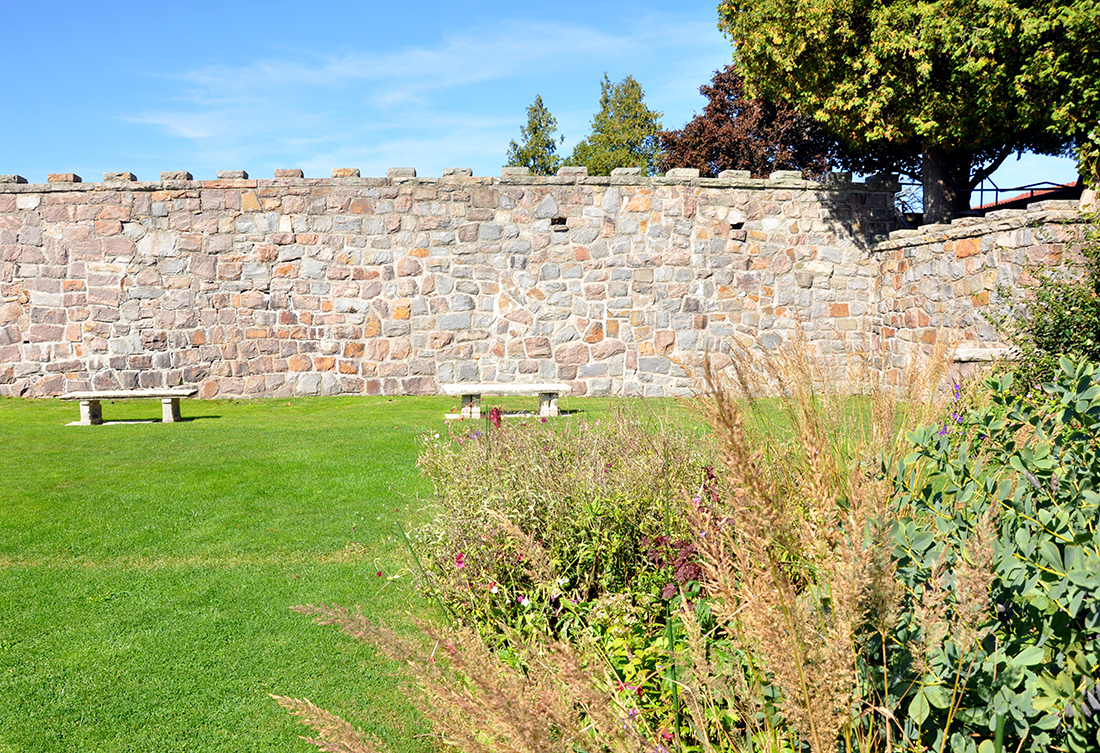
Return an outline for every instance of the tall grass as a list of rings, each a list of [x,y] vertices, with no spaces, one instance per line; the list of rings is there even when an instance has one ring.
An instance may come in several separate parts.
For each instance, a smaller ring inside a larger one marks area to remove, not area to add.
[[[937,351],[921,368],[911,367],[898,390],[871,377],[879,372],[865,353],[832,364],[815,361],[800,337],[773,351],[737,346],[729,370],[703,369],[699,402],[711,432],[705,441],[721,461],[718,472],[671,474],[672,462],[644,461],[660,486],[669,481],[676,527],[689,533],[673,556],[627,554],[641,570],[652,564],[664,576],[660,614],[640,623],[627,614],[602,632],[591,610],[581,632],[555,635],[552,622],[524,632],[514,620],[480,607],[496,595],[469,587],[470,614],[457,614],[458,628],[425,627],[425,643],[408,643],[339,607],[304,607],[302,611],[408,660],[422,706],[441,738],[468,750],[518,752],[621,750],[781,751],[892,750],[897,716],[889,682],[869,680],[876,671],[887,672],[887,654],[902,600],[892,560],[889,460],[905,448],[905,431],[942,415],[947,354]],[[466,500],[458,507],[482,506],[480,515],[464,524],[476,529],[504,519],[513,522],[497,528],[512,545],[511,554],[546,560],[544,543],[562,531],[576,536],[576,521],[566,516],[539,517],[539,504],[560,505],[567,490],[534,470],[547,454],[537,441],[515,457],[518,483],[494,487],[466,465],[428,453],[447,467],[442,498]],[[659,663],[646,676],[661,689],[648,697],[626,672],[648,656]],[[631,665],[616,663],[611,636],[626,625]],[[368,750],[345,734],[316,740],[325,750]],[[303,710],[294,699],[280,699],[317,730],[333,729],[324,718]],[[608,583],[636,605],[645,589],[627,579]],[[436,568],[467,564],[445,547]],[[573,470],[585,478],[595,470],[590,461]],[[616,510],[640,509],[628,498]],[[975,587],[975,604],[981,609],[981,585]],[[602,609],[618,596],[607,592]],[[534,579],[554,576],[552,567]],[[487,444],[477,452],[498,452]]]

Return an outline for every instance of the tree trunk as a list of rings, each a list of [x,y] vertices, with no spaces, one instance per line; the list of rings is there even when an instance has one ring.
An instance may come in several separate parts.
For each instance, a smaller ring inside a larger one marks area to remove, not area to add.
[[[922,169],[924,224],[940,223],[950,221],[957,211],[957,195],[955,177],[947,154],[941,147],[925,142],[922,151]]]

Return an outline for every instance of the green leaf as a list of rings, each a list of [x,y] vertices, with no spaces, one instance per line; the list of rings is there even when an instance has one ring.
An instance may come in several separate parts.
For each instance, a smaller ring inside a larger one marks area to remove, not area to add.
[[[1010,659],[1009,664],[1017,666],[1033,666],[1042,662],[1044,658],[1044,651],[1041,647],[1035,646],[1028,646],[1015,656]]]
[[[917,692],[914,696],[908,707],[908,716],[915,723],[919,725],[923,723],[930,713],[930,706],[928,701],[923,692]]]
[[[941,709],[945,709],[949,707],[951,703],[951,693],[944,685],[925,685],[922,691],[931,706]]]

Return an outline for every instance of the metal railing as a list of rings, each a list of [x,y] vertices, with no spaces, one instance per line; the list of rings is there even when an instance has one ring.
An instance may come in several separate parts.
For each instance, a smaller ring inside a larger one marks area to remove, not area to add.
[[[985,209],[990,208],[1000,203],[1002,194],[1012,194],[1009,198],[1014,199],[1032,198],[1037,194],[1041,194],[1060,189],[1072,188],[1073,184],[1061,184],[1048,181],[1042,181],[1021,186],[1001,188],[990,179],[986,177],[973,191],[971,195],[971,203],[974,209]],[[991,194],[992,201],[986,202],[986,194]],[[977,205],[974,205],[974,196],[978,197]]]

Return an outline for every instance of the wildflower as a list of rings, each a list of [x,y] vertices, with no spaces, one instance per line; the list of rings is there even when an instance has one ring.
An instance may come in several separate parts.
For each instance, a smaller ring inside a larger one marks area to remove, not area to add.
[[[522,597],[517,597],[517,601],[521,606],[525,607],[529,607],[531,603],[530,599],[526,596],[520,596]]]
[[[950,433],[950,429],[946,423],[941,426],[941,428],[938,433],[938,436],[944,436]]]
[[[540,420],[540,422],[544,424],[548,422],[548,419],[545,417],[541,417]]]
[[[490,592],[494,594],[498,594],[499,592],[499,588],[495,581],[490,584]]]
[[[376,575],[378,576],[376,577],[381,577],[383,576],[383,572],[381,571],[377,571]]]
[[[463,569],[465,566],[465,562],[464,553],[460,552],[455,556],[456,569]]]
[[[494,428],[500,428],[501,426],[502,413],[499,407],[494,406],[490,409],[489,416],[490,422]]]

